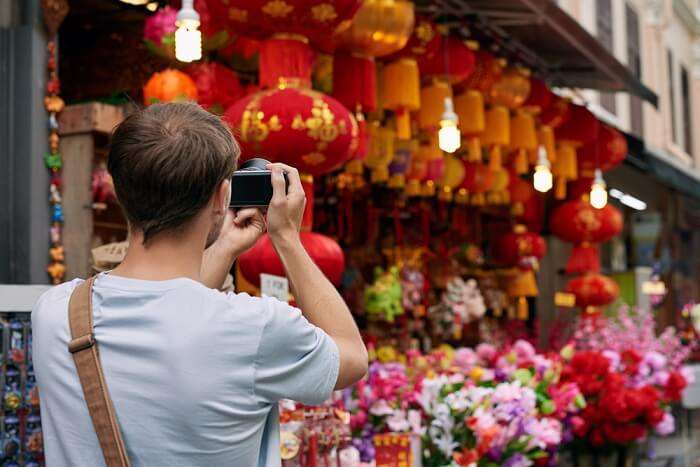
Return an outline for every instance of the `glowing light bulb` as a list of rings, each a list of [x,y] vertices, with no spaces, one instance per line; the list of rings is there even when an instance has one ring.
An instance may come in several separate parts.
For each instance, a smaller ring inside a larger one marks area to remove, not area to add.
[[[202,46],[201,33],[198,29],[200,25],[200,18],[193,6],[193,0],[183,0],[182,7],[179,11],[177,16],[176,23],[177,29],[175,35],[175,51],[176,59],[183,62],[191,62],[201,59],[202,55]]]
[[[534,187],[537,191],[545,193],[552,189],[553,183],[552,173],[550,169],[550,165],[545,148],[541,145],[538,149],[538,158],[533,179],[533,183]]]
[[[451,97],[446,97],[444,102],[445,108],[440,121],[440,129],[438,133],[439,145],[440,149],[449,153],[453,153],[461,146],[461,136],[458,126],[459,120],[457,115],[454,111],[453,102]]]
[[[601,209],[606,206],[608,196],[605,182],[602,176],[602,173],[600,169],[596,169],[593,182],[591,187],[590,196],[590,203],[593,207],[597,209]]]

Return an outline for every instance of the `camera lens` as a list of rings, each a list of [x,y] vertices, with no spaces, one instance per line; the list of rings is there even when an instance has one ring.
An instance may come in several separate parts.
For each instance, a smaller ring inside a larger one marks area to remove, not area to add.
[[[263,171],[267,170],[267,166],[270,162],[265,159],[261,158],[253,158],[248,160],[241,164],[239,171]]]

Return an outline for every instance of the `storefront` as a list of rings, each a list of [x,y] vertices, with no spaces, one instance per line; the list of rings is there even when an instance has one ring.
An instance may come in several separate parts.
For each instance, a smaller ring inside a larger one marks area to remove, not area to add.
[[[13,71],[0,86],[10,105],[0,108],[0,130],[14,137],[0,140],[0,155],[11,169],[1,174],[0,222],[8,235],[0,237],[0,282],[24,283],[61,282],[119,262],[128,233],[104,165],[110,132],[134,106],[190,99],[226,119],[241,142],[244,159],[257,155],[294,165],[302,171],[309,201],[301,237],[306,249],[350,305],[371,352],[369,377],[317,409],[282,403],[284,465],[415,465],[557,465],[567,459],[599,465],[603,456],[629,457],[648,433],[668,434],[675,427],[668,404],[678,400],[686,382],[681,367],[694,335],[670,332],[656,339],[651,305],[637,315],[621,305],[657,304],[658,281],[667,286],[660,322],[679,325],[681,307],[697,300],[698,258],[683,253],[699,254],[697,188],[681,190],[655,165],[647,172],[635,141],[595,117],[570,87],[632,92],[656,106],[657,97],[554,3],[523,0],[442,3],[379,0],[318,2],[196,0],[204,58],[187,64],[176,59],[175,22],[179,10],[162,1],[54,1],[46,17],[58,34],[50,43],[39,31],[39,2],[17,2],[0,34],[0,50],[12,51],[0,64]],[[29,328],[20,315],[4,315],[5,355],[6,374],[3,437],[7,462],[42,463],[40,444],[26,434],[40,432],[32,387]],[[238,291],[265,292],[261,274],[285,275],[271,244],[264,238],[232,270]],[[616,402],[627,397],[639,403],[620,416]],[[21,56],[23,39],[31,47],[31,57]],[[622,319],[605,321],[605,313],[617,314]],[[603,353],[619,357],[613,366]],[[632,197],[646,206],[636,210]]]

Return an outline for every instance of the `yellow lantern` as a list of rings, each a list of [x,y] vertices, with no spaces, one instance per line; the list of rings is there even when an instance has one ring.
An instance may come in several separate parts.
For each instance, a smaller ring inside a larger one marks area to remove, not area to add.
[[[384,108],[395,112],[397,135],[398,139],[411,139],[411,129],[410,112],[418,110],[421,106],[419,69],[415,59],[407,58],[402,58],[385,66],[382,75],[382,95]]]
[[[539,294],[535,275],[532,270],[526,270],[516,269],[513,274],[509,276],[509,280],[507,286],[507,292],[510,297],[516,300],[516,308],[517,318],[521,320],[528,320],[529,308],[527,300],[528,297],[535,297]]]
[[[389,55],[404,48],[413,30],[415,21],[414,6],[412,2],[397,0],[364,0],[361,6],[349,24],[341,24],[335,34],[334,41],[343,49],[369,56],[378,57]]]
[[[502,147],[506,147],[510,145],[510,116],[507,108],[502,106],[497,106],[490,109],[486,112],[485,124],[485,128],[481,138],[483,144],[489,148],[489,165],[492,171],[498,171],[502,165]]]
[[[555,139],[554,132],[551,126],[547,125],[542,125],[539,130],[538,134],[538,138],[539,142],[543,145],[547,154],[547,157],[550,163],[555,163],[557,158],[556,153]],[[533,163],[537,161],[531,161]]]
[[[487,203],[497,205],[507,204],[510,200],[510,194],[508,190],[508,186],[510,181],[510,175],[508,171],[502,168],[494,172],[494,181],[490,191],[487,194]]]
[[[363,162],[371,171],[371,182],[378,183],[386,182],[389,177],[388,167],[394,155],[394,147],[395,133],[391,129],[380,126],[378,122],[373,122],[369,125],[370,137],[370,142],[367,156]]]
[[[510,147],[515,151],[513,165],[514,169],[517,174],[523,174],[528,172],[528,153],[536,152],[538,145],[535,122],[532,115],[524,111],[517,111],[511,120],[511,143]]]
[[[451,201],[455,189],[457,189],[462,183],[466,174],[463,162],[457,157],[451,154],[445,154],[444,159],[445,165],[442,179],[439,182],[441,189],[438,197],[443,201]]]
[[[467,139],[468,160],[474,162],[479,162],[481,159],[481,146],[480,135],[484,132],[485,126],[485,109],[483,96],[481,92],[474,90],[468,90],[454,99],[455,111],[459,118],[461,134]]]
[[[420,128],[426,130],[437,130],[440,126],[440,122],[445,109],[445,98],[452,97],[451,87],[445,81],[436,81],[431,84],[421,89],[420,98],[421,106],[418,112],[418,123]]]

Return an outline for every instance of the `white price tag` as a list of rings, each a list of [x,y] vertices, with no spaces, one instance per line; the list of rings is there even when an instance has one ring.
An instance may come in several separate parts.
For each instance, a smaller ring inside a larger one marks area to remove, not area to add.
[[[281,301],[285,302],[289,302],[289,286],[287,278],[279,276],[267,274],[260,274],[261,294],[264,296],[274,297]]]

